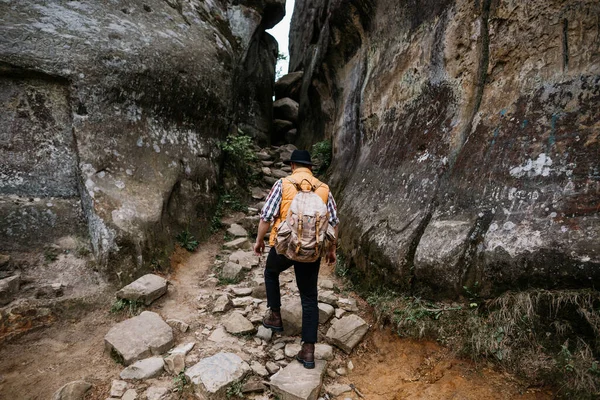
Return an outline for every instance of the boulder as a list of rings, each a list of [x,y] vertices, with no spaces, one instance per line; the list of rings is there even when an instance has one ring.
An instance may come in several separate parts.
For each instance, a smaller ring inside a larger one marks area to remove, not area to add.
[[[290,70],[303,70],[302,121],[295,144],[306,147],[331,134],[336,153],[328,174],[340,189],[336,194],[344,199],[339,215],[352,215],[352,223],[340,224],[341,249],[355,267],[375,285],[385,282],[398,288],[432,298],[456,298],[478,282],[479,297],[494,297],[510,290],[597,288],[600,283],[600,267],[597,175],[578,171],[597,171],[600,143],[595,136],[600,115],[597,94],[600,89],[597,48],[599,42],[578,37],[580,26],[596,26],[600,3],[527,1],[527,8],[514,9],[510,2],[493,3],[491,7],[463,0],[425,5],[423,12],[403,2],[376,1],[358,9],[352,16],[381,28],[367,32],[346,22],[351,14],[342,2],[296,2],[290,33]],[[404,63],[385,62],[421,52],[426,45],[430,64],[409,56]],[[555,48],[549,63],[538,61],[549,56],[548,48]],[[357,137],[368,137],[369,146],[363,146]],[[331,47],[332,31],[341,39]],[[481,26],[476,34],[465,27]],[[362,121],[351,127],[347,121]],[[368,251],[354,251],[367,245]],[[539,44],[530,50],[528,43]],[[577,57],[571,50],[577,46]]]
[[[233,281],[239,281],[243,277],[244,269],[242,265],[230,262],[227,262],[223,267],[220,276],[221,278]]]
[[[227,229],[227,233],[235,237],[247,237],[248,235],[247,231],[241,226],[241,225],[233,223],[235,224],[231,224],[229,228]]]
[[[294,123],[287,120],[275,119],[273,122],[273,137],[275,142],[282,142],[285,134],[294,127]]]
[[[18,292],[20,287],[20,275],[16,275],[6,278],[0,280],[0,307],[9,304],[13,300],[15,296]]]
[[[251,369],[249,365],[235,354],[222,352],[213,356],[203,359],[199,362],[185,371],[185,375],[187,379],[198,387],[204,394],[210,398],[216,397],[220,395],[224,396],[226,387],[235,382],[241,381]]]
[[[278,100],[288,97],[299,102],[300,90],[302,83],[303,71],[298,71],[296,72],[288,73],[277,80],[274,87],[275,94],[275,98]]]
[[[337,302],[338,298],[333,291],[327,290],[325,291],[320,291],[318,295],[318,301],[324,303],[334,306],[337,306]]]
[[[119,323],[109,330],[104,339],[106,347],[108,351],[114,351],[122,357],[124,365],[129,365],[133,362],[154,355],[159,355],[165,352],[173,346],[173,330],[159,315],[153,312],[145,311],[138,316],[129,319]]]
[[[292,362],[284,368],[271,377],[270,382],[271,390],[283,400],[315,400],[318,398],[327,364],[324,360],[316,360],[314,369],[305,369],[302,364],[298,362]]]
[[[234,249],[232,250],[238,249],[249,250],[253,247],[248,239],[249,238],[242,237],[244,238],[238,238],[224,244],[223,246],[227,249]]]
[[[234,334],[244,334],[254,332],[254,327],[252,323],[242,315],[239,313],[234,311],[222,320],[223,325],[227,332]]]
[[[68,383],[56,391],[53,395],[53,400],[83,400],[86,393],[92,386],[91,384],[81,380]]]
[[[283,323],[284,332],[289,336],[293,336],[301,333],[302,327],[302,309],[301,302],[299,297],[290,298],[282,299],[281,315]]]
[[[368,330],[368,324],[363,319],[356,315],[350,314],[338,320],[333,321],[326,335],[328,341],[342,350],[349,355],[353,349],[362,339]]]
[[[319,323],[322,324],[326,323],[330,318],[334,315],[335,309],[334,307],[328,304],[324,303],[318,303],[319,315]]]
[[[278,179],[286,177],[290,175],[288,172],[278,169],[276,169],[272,171],[272,173],[273,177]]]
[[[153,274],[148,274],[141,277],[123,288],[116,293],[117,298],[131,301],[142,302],[146,305],[150,305],[155,300],[164,295],[167,291],[167,280],[161,277]]]
[[[162,357],[151,357],[146,359],[138,361],[127,367],[121,371],[120,376],[121,379],[130,380],[143,380],[152,378],[160,375],[163,371],[164,366],[164,362]]]
[[[290,98],[283,98],[278,100],[273,103],[273,112],[274,118],[293,122],[297,122],[298,116],[298,111],[299,107],[298,103]]]
[[[216,145],[236,122],[270,133],[277,43],[264,29],[280,20],[284,13],[284,0],[200,3],[149,0],[143,3],[93,2],[20,2],[17,7],[1,6],[3,40],[0,44],[4,80],[0,93],[0,127],[5,145],[0,150],[0,220],[12,229],[0,229],[0,247],[29,250],[68,235],[90,241],[101,272],[115,279],[131,280],[149,265],[154,250],[172,247],[175,233],[187,229],[199,236],[207,236],[217,195],[222,153]]]

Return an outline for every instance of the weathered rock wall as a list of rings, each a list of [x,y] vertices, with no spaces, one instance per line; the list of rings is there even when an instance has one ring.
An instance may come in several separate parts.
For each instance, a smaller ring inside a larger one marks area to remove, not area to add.
[[[269,130],[271,115],[253,115],[252,120],[244,119],[238,100],[241,88],[234,84],[244,70],[248,102],[263,102],[251,88],[273,82],[275,58],[272,40],[264,31],[283,17],[284,2],[278,0],[245,2],[217,0],[212,1],[150,0],[143,2],[127,1],[87,2],[5,1],[0,4],[0,136],[0,250],[27,250],[33,245],[48,243],[64,235],[89,237],[100,264],[109,275],[128,281],[155,258],[163,257],[176,234],[187,228],[200,237],[207,234],[220,174],[221,155],[218,144],[239,121]],[[257,75],[245,71],[249,67],[268,71]],[[250,48],[254,56],[247,60]]]
[[[307,146],[324,137],[332,138],[335,152],[330,176],[340,202],[342,249],[367,278],[389,282],[433,296],[454,296],[463,293],[463,287],[478,288],[484,296],[507,290],[530,287],[558,288],[575,287],[598,287],[600,283],[600,32],[600,3],[592,1],[467,1],[297,0],[290,42],[292,70],[304,69],[298,145]]]

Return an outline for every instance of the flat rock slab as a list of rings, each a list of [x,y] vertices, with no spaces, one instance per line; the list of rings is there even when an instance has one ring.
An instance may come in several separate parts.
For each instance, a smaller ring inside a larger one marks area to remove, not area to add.
[[[280,397],[281,400],[317,400],[322,383],[324,373],[326,369],[327,363],[321,360],[315,360],[315,369],[305,369],[302,364],[296,361],[291,363],[271,377],[271,390]]]
[[[247,237],[248,235],[247,231],[241,226],[241,225],[233,223],[227,230],[227,232],[231,235],[235,237]]]
[[[138,361],[124,369],[120,374],[120,379],[131,380],[138,380],[149,379],[157,376],[161,374],[164,368],[164,361],[162,357],[151,357],[146,359]]]
[[[252,288],[239,287],[235,287],[233,288],[232,289],[232,293],[236,296],[247,296],[251,295],[252,291]]]
[[[56,391],[53,396],[51,400],[83,400],[86,392],[93,386],[89,383],[84,381],[75,381],[66,384]]]
[[[154,301],[163,295],[167,292],[167,281],[162,277],[152,274],[148,274],[141,277],[135,281],[124,287],[116,293],[117,298],[133,301],[142,302],[146,305],[150,305]]]
[[[115,325],[107,334],[104,339],[106,348],[110,351],[115,350],[123,359],[124,365],[129,365],[138,360],[164,353],[172,347],[174,341],[172,328],[157,314],[153,312],[145,311],[138,316],[129,319]]]
[[[362,339],[368,330],[368,324],[363,319],[356,315],[351,314],[333,322],[326,335],[329,342],[338,347],[346,353],[349,354],[352,350]]]
[[[241,314],[237,312],[232,312],[230,315],[223,319],[222,323],[226,330],[228,332],[232,334],[243,334],[247,333],[254,332],[254,325],[247,319]]]
[[[229,385],[244,378],[247,373],[251,370],[250,366],[238,356],[235,354],[222,352],[210,357],[203,359],[199,362],[185,371],[186,378],[203,390],[209,397],[225,391],[225,388]]]
[[[253,251],[249,251],[237,250],[229,256],[229,261],[235,263],[239,264],[245,269],[251,269],[259,265],[259,258],[255,255]]]
[[[244,238],[239,238],[231,241],[224,244],[225,249],[237,249],[250,250],[252,246],[250,242],[247,238],[243,237]]]

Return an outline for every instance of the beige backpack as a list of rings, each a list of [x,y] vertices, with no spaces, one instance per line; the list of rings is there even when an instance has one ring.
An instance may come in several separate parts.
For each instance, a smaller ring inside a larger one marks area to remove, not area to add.
[[[312,186],[307,190],[302,189],[301,185],[290,178],[285,178],[293,184],[297,191],[292,201],[287,215],[278,228],[275,244],[276,252],[292,260],[307,263],[315,261],[324,254],[328,243],[335,239],[334,229],[329,223],[329,215],[326,203],[314,192],[320,185]]]

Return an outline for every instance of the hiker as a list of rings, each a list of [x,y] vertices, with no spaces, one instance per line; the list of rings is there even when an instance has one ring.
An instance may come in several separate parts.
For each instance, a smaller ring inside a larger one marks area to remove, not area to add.
[[[274,223],[269,238],[270,250],[268,255],[264,274],[269,312],[263,320],[263,326],[279,332],[284,331],[280,310],[281,305],[279,275],[293,265],[302,305],[302,347],[296,358],[306,368],[315,368],[314,355],[319,319],[317,292],[318,276],[322,253],[328,263],[336,263],[336,253],[338,222],[336,204],[328,186],[314,177],[311,170],[312,165],[310,153],[304,150],[293,150],[290,159],[283,162],[291,166],[292,174],[277,181],[273,186],[261,211],[257,237],[254,249],[255,255],[261,255],[265,248],[264,238],[273,219]]]

